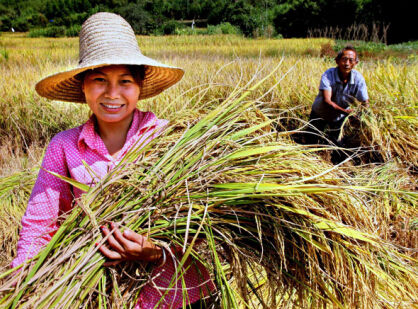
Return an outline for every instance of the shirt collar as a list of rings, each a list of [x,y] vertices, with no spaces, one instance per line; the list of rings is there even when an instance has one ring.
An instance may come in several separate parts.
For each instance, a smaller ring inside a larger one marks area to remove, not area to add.
[[[351,70],[350,75],[349,84],[354,84],[354,70]]]
[[[334,73],[336,82],[342,84],[342,82],[339,76],[339,71],[338,67],[336,67]],[[354,75],[353,71],[355,70],[351,70],[349,79],[348,84],[354,84]]]
[[[101,138],[96,130],[96,118],[94,113],[89,119],[82,127],[81,132],[78,139],[78,146],[81,147],[86,146],[92,149],[99,150],[100,152],[107,153],[107,150]],[[133,137],[142,134],[147,131],[155,129],[158,121],[157,117],[151,112],[142,112],[135,108],[132,122],[127,134],[125,145]]]
[[[92,149],[99,149],[99,142],[98,144],[100,138],[98,134],[95,129],[96,123],[96,119],[94,113],[84,125],[82,125],[81,131],[78,140],[78,144],[79,148],[86,146]]]

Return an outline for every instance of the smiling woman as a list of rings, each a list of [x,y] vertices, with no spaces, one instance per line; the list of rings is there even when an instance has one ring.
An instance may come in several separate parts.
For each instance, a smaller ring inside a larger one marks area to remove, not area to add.
[[[48,147],[24,216],[23,216],[17,255],[11,266],[20,265],[37,254],[51,239],[59,227],[58,216],[71,211],[82,194],[81,190],[54,176],[54,174],[66,177],[89,186],[94,186],[122,161],[125,155],[135,145],[144,146],[161,133],[169,122],[158,118],[151,112],[141,112],[136,107],[138,100],[147,98],[157,95],[180,80],[183,75],[183,70],[165,65],[142,55],[132,28],[124,19],[117,15],[109,13],[97,13],[89,18],[83,25],[80,34],[80,56],[78,68],[47,77],[39,82],[36,86],[37,93],[47,98],[88,104],[93,114],[91,118],[83,125],[57,134],[51,141]],[[179,308],[184,304],[196,302],[203,296],[210,294],[214,287],[207,271],[200,262],[195,262],[189,257],[182,267],[183,276],[177,276],[178,265],[175,260],[166,258],[169,254],[147,237],[126,229],[123,233],[119,230],[120,225],[109,221],[111,227],[101,226],[104,240],[97,249],[107,258],[107,266],[133,261],[145,263],[155,263],[151,282],[144,286],[137,299],[142,308],[153,308],[160,304],[159,308]],[[160,290],[168,291],[163,298]]]

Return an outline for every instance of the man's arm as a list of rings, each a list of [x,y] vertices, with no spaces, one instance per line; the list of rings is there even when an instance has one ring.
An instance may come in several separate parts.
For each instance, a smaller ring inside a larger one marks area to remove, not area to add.
[[[332,95],[332,91],[330,90],[320,90],[323,92],[324,102],[329,105],[333,108],[343,113],[349,115],[352,111],[353,110],[349,108],[345,109],[337,104],[331,100]]]

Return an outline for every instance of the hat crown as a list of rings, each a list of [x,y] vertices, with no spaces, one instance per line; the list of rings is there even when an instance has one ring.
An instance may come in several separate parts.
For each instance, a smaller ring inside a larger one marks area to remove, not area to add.
[[[79,37],[79,67],[83,67],[100,63],[118,63],[125,60],[128,63],[132,62],[134,58],[142,57],[143,56],[140,50],[133,30],[129,23],[120,16],[112,13],[101,12],[93,15],[84,22],[81,29]]]

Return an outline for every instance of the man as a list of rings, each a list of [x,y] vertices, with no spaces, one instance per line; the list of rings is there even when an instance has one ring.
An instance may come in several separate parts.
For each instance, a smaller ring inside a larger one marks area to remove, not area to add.
[[[367,107],[368,105],[368,96],[367,89],[364,77],[357,71],[353,69],[358,62],[358,56],[356,50],[351,46],[345,46],[338,54],[335,59],[337,67],[328,69],[322,76],[319,88],[319,92],[313,104],[310,116],[310,133],[308,136],[308,143],[313,144],[318,143],[320,138],[319,134],[325,130],[326,126],[330,127],[326,136],[332,143],[340,146],[344,146],[338,139],[344,119],[352,112],[350,105],[355,99],[361,102]]]

